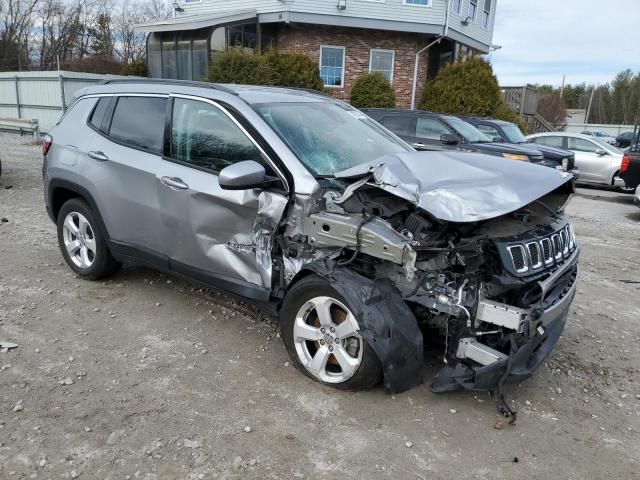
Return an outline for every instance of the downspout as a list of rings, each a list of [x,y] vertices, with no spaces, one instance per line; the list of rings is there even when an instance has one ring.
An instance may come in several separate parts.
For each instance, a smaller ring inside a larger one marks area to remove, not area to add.
[[[413,84],[412,88],[411,103],[411,110],[415,110],[415,99],[417,87],[417,81],[419,65],[419,58],[421,54],[425,51],[429,50],[432,46],[441,42],[443,38],[445,38],[448,32],[449,10],[449,0],[445,0],[445,19],[443,31],[442,35],[438,36],[435,40],[426,46],[416,52],[414,66]]]

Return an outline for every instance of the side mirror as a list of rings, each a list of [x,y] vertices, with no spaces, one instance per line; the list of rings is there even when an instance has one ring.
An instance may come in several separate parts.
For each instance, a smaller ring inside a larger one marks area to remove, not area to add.
[[[229,190],[245,190],[263,187],[269,183],[264,167],[254,160],[246,160],[228,166],[222,169],[219,174],[219,184],[222,189]]]
[[[492,140],[492,142],[497,143],[502,143],[505,141],[499,136],[494,136]]]
[[[441,135],[440,139],[443,144],[450,145],[456,145],[460,143],[460,141],[459,137],[453,134],[445,134]]]
[[[602,156],[607,155],[607,151],[603,149],[597,149],[595,153],[598,155]]]

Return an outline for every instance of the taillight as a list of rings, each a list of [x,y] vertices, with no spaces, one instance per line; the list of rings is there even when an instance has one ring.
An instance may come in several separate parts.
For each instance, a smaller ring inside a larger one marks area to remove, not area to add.
[[[630,158],[629,155],[624,155],[622,159],[620,170],[620,173],[624,173],[628,170],[630,162]]]
[[[50,149],[52,145],[53,139],[50,135],[47,134],[43,136],[42,143],[42,148],[43,156],[46,156]]]

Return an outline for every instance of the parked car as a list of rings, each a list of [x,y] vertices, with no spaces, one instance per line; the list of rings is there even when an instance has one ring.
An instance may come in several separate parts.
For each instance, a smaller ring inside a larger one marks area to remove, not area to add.
[[[582,131],[581,134],[593,137],[612,145],[615,145],[617,139],[608,134],[604,132],[600,131]]]
[[[622,133],[616,137],[615,146],[619,148],[627,148],[633,143],[634,133],[635,132],[625,132],[623,133]]]
[[[635,191],[637,186],[640,184],[640,147],[636,143],[626,151],[623,157],[620,176],[629,190]]]
[[[520,129],[515,123],[499,120],[475,117],[464,117],[463,119],[474,126],[494,141],[525,146],[528,142]],[[560,169],[571,172],[577,178],[579,175],[579,171],[575,166],[575,156],[573,152],[557,148],[541,145],[536,145],[536,149],[543,153],[544,159],[541,163],[542,165]]]
[[[533,163],[540,163],[545,159],[540,151],[530,146],[525,146],[495,143],[472,125],[454,116],[433,113],[417,110],[385,109],[363,109],[362,111],[374,119],[419,150],[461,150],[479,152],[512,160],[529,161]]]
[[[433,382],[433,390],[479,389],[500,391],[502,384],[523,381],[542,364],[561,335],[575,291],[579,251],[572,226],[563,209],[572,193],[572,175],[522,162],[509,162],[487,155],[452,151],[419,152],[365,115],[346,104],[325,95],[278,88],[216,85],[192,82],[128,80],[87,87],[44,141],[44,187],[47,211],[56,225],[60,250],[70,269],[83,279],[97,280],[115,272],[123,262],[135,262],[252,300],[280,318],[283,341],[295,367],[322,384],[344,389],[368,389],[383,379],[387,391],[402,391],[423,382],[423,328],[442,336],[444,363]]]
[[[614,186],[622,192],[631,193],[632,189],[627,188],[623,179],[619,177],[622,162],[623,152],[611,145],[597,138],[581,134],[564,132],[549,132],[530,135],[526,138],[535,145],[548,146],[570,150],[575,154],[575,164],[580,173],[577,183],[606,186]]]

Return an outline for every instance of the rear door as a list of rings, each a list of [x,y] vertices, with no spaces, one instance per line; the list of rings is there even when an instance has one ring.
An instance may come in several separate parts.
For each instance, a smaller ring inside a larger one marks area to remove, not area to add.
[[[226,166],[245,160],[253,160],[262,164],[269,175],[278,175],[264,152],[241,125],[233,118],[223,106],[212,101],[184,96],[175,96],[171,101],[171,123],[168,127],[164,159],[157,170],[156,183],[163,226],[161,235],[168,246],[171,270],[236,293],[263,300],[268,297],[271,287],[271,264],[272,234],[280,220],[287,202],[284,181],[280,190],[223,190],[218,183],[218,174]]]
[[[111,239],[116,244],[125,249],[133,249],[149,255],[150,259],[162,260],[166,245],[159,232],[160,222],[155,171],[160,163],[164,129],[167,97],[148,95],[126,95],[113,98],[105,122],[100,126],[91,141],[88,154],[92,171],[89,177],[95,182],[92,188]]]

